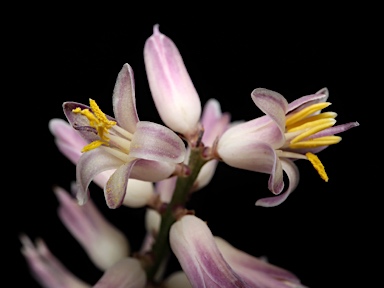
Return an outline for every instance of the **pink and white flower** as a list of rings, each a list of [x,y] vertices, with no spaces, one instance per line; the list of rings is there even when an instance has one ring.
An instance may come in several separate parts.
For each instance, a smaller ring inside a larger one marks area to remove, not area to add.
[[[86,141],[77,130],[73,129],[65,120],[57,118],[49,120],[49,129],[55,138],[54,140],[60,152],[68,158],[72,163],[76,165],[82,154],[83,147],[87,145]],[[124,195],[123,205],[133,208],[143,207],[151,201],[154,195],[154,186],[152,182],[143,181],[135,179],[130,179],[127,188],[125,196]],[[97,184],[99,187],[104,188],[108,180],[116,169],[112,169],[100,173],[93,178],[93,182]]]
[[[315,154],[329,146],[341,142],[341,137],[334,135],[359,125],[357,121],[335,126],[337,113],[331,112],[320,112],[332,103],[326,102],[329,96],[327,88],[322,89],[314,94],[302,97],[288,104],[285,98],[276,92],[262,88],[257,88],[251,93],[252,99],[258,108],[263,111],[266,115],[231,127],[224,133],[218,142],[216,149],[217,157],[229,165],[238,168],[270,174],[268,187],[276,196],[257,200],[256,205],[269,207],[281,204],[296,187],[299,180],[299,170],[292,160],[301,159],[309,160],[324,180],[329,181],[322,163]],[[290,183],[288,189],[281,193],[284,187],[283,176],[283,170],[287,174]]]
[[[144,121],[139,121],[137,114],[135,101],[133,71],[129,65],[125,64],[118,75],[113,94],[113,108],[116,119],[106,115],[99,108],[94,100],[90,99],[90,107],[76,102],[67,102],[63,104],[64,112],[71,126],[77,130],[88,143],[83,149],[83,153],[76,164],[76,172],[78,187],[77,197],[81,205],[88,199],[88,187],[91,181],[100,173],[110,170],[115,170],[106,183],[104,190],[107,205],[111,208],[117,208],[122,204],[126,193],[129,178],[147,181],[157,181],[167,178],[177,171],[178,164],[184,162],[185,152],[185,146],[182,140],[172,131],[166,127],[155,123]]]

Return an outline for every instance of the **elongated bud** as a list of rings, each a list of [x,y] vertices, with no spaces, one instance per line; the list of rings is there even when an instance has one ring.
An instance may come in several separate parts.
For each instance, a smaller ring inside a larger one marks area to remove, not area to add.
[[[167,126],[173,130],[182,134],[187,137],[194,134],[201,114],[201,106],[200,99],[187,71],[179,51],[173,41],[159,31],[159,26],[157,23],[154,27],[152,36],[147,39],[144,49],[144,56],[146,71],[152,95],[156,106],[162,120]]]

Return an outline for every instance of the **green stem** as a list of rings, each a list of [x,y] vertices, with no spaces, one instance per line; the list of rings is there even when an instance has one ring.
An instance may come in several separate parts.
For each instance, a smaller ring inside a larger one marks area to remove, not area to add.
[[[160,228],[154,244],[152,248],[152,254],[154,258],[153,264],[147,270],[147,278],[149,281],[153,280],[162,262],[162,260],[169,256],[170,251],[169,238],[169,231],[173,223],[177,220],[175,217],[174,212],[178,209],[185,206],[190,192],[202,166],[208,161],[202,157],[202,148],[200,147],[190,149],[191,151],[189,160],[190,176],[178,177],[172,199],[164,213],[162,215]]]

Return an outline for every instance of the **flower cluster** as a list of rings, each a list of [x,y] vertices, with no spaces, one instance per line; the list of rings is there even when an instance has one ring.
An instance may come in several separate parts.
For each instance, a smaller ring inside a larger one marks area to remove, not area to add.
[[[104,274],[96,284],[85,283],[69,271],[53,256],[44,242],[38,239],[34,244],[26,235],[21,235],[22,251],[35,278],[43,287],[186,287],[304,287],[296,276],[290,272],[237,249],[223,239],[212,234],[207,223],[185,208],[190,195],[208,184],[215,172],[218,163],[222,162],[236,168],[269,174],[268,187],[273,196],[257,200],[256,206],[272,207],[281,204],[297,186],[299,181],[299,171],[294,161],[299,159],[308,160],[324,181],[328,181],[328,176],[317,154],[329,146],[340,142],[341,137],[336,135],[358,125],[354,122],[335,126],[337,113],[322,110],[330,106],[328,89],[324,88],[314,93],[301,97],[290,103],[279,93],[263,88],[255,88],[250,95],[254,103],[265,115],[251,120],[231,122],[230,113],[223,113],[217,99],[211,99],[202,107],[199,96],[191,80],[178,49],[172,40],[159,31],[159,26],[155,24],[152,36],[147,39],[144,49],[144,61],[152,97],[164,125],[140,120],[136,109],[134,75],[130,64],[124,64],[117,77],[112,98],[113,116],[105,115],[94,99],[89,99],[89,105],[73,102],[64,102],[63,108],[67,121],[57,118],[50,121],[49,128],[60,151],[76,165],[76,180],[72,185],[70,193],[59,187],[53,188],[59,202],[58,214],[60,219],[81,245],[92,261]],[[132,208],[146,207],[146,234],[140,251],[131,251],[129,242],[125,235],[106,220],[93,203],[88,190],[92,180],[103,189],[106,203],[112,210],[124,205]],[[174,253],[183,269],[166,277],[162,275],[170,253]],[[283,173],[289,178],[288,187],[284,188]]]

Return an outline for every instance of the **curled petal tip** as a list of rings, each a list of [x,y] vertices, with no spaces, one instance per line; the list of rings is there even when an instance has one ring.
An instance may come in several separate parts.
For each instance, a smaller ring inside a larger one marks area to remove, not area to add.
[[[159,24],[155,24],[153,27],[153,34],[157,35],[155,34],[161,34],[159,30]]]

